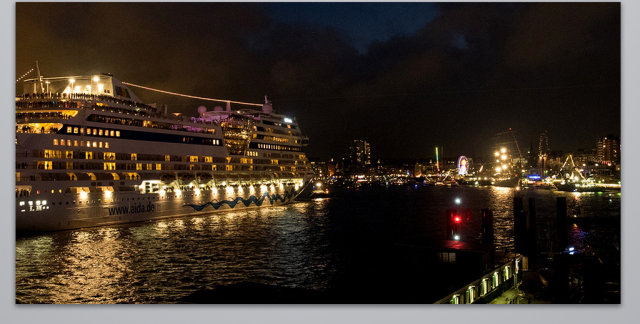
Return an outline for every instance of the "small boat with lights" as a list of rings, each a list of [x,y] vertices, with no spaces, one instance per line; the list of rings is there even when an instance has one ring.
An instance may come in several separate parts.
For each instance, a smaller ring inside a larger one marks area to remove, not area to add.
[[[23,91],[16,99],[16,231],[51,231],[135,222],[155,219],[208,213],[221,210],[265,207],[291,203],[309,182],[313,174],[303,149],[309,139],[303,135],[295,119],[277,114],[267,100],[262,104],[227,101],[211,110],[201,105],[193,117],[168,113],[167,106],[143,103],[130,88],[134,87],[161,91],[120,81],[109,74],[44,78],[38,73],[37,77],[18,81]]]

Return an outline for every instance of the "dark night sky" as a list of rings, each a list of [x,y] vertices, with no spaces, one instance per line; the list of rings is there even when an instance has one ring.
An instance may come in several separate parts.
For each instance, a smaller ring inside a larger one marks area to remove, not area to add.
[[[596,137],[611,133],[620,135],[620,5],[615,3],[601,4],[340,4],[263,4],[253,3],[231,4],[140,4],[52,4],[18,3],[16,15],[16,79],[37,60],[45,77],[109,72],[124,81],[196,95],[257,102],[267,93],[278,112],[296,116],[304,132],[310,137],[309,156],[324,158],[340,155],[354,138],[370,139],[374,155],[386,157],[431,157],[434,145],[444,145],[447,156],[487,154],[494,134],[510,127],[516,130],[522,147],[537,143],[537,134],[547,128],[554,151],[594,147]],[[195,114],[199,102],[133,89],[144,101],[168,103],[171,110]]]

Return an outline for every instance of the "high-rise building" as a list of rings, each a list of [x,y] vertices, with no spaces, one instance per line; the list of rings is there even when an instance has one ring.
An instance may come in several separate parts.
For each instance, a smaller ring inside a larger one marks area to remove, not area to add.
[[[612,135],[608,135],[597,140],[596,148],[596,152],[598,162],[607,165],[616,165],[620,163],[620,142],[619,138]]]
[[[359,167],[365,167],[371,165],[371,156],[370,145],[368,141],[364,140],[354,140],[352,144],[349,149],[349,155],[350,161],[354,166]]]
[[[551,152],[549,142],[549,137],[547,129],[540,134],[538,144],[538,165],[540,169],[541,174],[545,174],[548,167],[548,162],[549,156]]]

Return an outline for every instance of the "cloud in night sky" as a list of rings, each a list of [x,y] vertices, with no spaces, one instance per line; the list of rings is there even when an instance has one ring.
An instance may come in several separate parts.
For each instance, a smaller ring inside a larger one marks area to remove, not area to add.
[[[267,93],[279,112],[297,117],[304,132],[311,138],[308,155],[325,158],[340,155],[354,137],[371,140],[374,156],[429,157],[434,145],[444,145],[449,155],[480,156],[488,151],[493,135],[510,127],[516,130],[522,146],[528,147],[542,130],[549,129],[552,149],[565,150],[593,147],[598,136],[620,132],[620,5],[615,3],[518,4],[405,4],[384,10],[386,4],[313,4],[301,9],[289,4],[223,3],[173,4],[134,3],[54,4],[22,3],[16,4],[16,77],[28,70],[37,59],[45,76],[55,76],[110,72],[121,80],[189,94],[258,102]],[[170,110],[193,113],[200,102],[136,90],[143,101],[169,103]]]

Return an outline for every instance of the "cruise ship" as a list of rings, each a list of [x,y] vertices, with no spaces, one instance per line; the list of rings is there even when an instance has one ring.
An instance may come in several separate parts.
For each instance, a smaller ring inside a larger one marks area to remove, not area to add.
[[[119,80],[109,74],[46,78],[39,76],[16,83],[22,94],[16,97],[16,231],[21,232],[52,231],[118,224],[223,211],[280,205],[292,202],[309,182],[313,174],[303,149],[308,143],[308,138],[303,135],[295,119],[274,113],[272,105],[265,99],[265,104],[224,103],[209,110],[203,105],[194,110],[194,117],[167,112],[167,105],[145,104],[132,92],[133,85]]]

